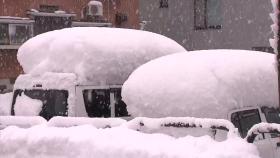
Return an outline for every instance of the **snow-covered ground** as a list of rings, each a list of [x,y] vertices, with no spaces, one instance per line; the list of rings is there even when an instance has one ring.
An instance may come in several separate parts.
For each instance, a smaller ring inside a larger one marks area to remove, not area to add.
[[[92,126],[86,125],[66,128],[50,127],[43,125],[39,125],[27,129],[23,129],[12,126],[5,129],[0,133],[0,153],[1,157],[10,158],[34,157],[47,158],[53,158],[84,157],[88,158],[92,157],[105,158],[113,157],[124,158],[147,158],[151,157],[172,158],[192,158],[197,157],[204,158],[258,158],[258,152],[255,146],[248,143],[235,135],[231,135],[226,141],[218,142],[208,136],[198,137],[187,136],[178,138],[171,137],[163,134],[147,134],[126,128],[122,126],[118,127],[102,129],[98,129]]]
[[[0,130],[4,129],[9,126],[15,126],[23,128],[29,128],[29,127],[41,124],[45,124],[48,122],[45,119],[39,116],[0,116]]]
[[[229,111],[240,108],[252,106],[259,106],[278,107],[277,76],[275,60],[275,55],[261,52],[241,50],[206,50],[204,51],[194,51],[186,53],[181,53],[165,56],[151,61],[141,66],[133,72],[123,86],[122,95],[124,100],[127,104],[128,111],[134,116],[153,117],[161,117],[184,116],[204,118],[218,118],[227,119]]]

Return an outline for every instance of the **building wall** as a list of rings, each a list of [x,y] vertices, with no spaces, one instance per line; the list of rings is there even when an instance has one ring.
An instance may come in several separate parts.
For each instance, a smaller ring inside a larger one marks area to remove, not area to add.
[[[273,23],[268,14],[272,12],[272,6],[270,1],[258,0],[220,0],[221,6],[222,28],[220,29],[194,30],[194,0],[168,0],[169,5],[168,8],[159,8],[159,1],[155,0],[140,0],[140,21],[148,21],[144,29],[147,30],[163,34],[175,40],[182,45],[188,50],[213,49],[245,49],[250,50],[254,47],[264,46],[269,47],[269,38],[272,38],[272,34],[270,26]]]
[[[17,74],[23,73],[23,71],[17,60],[17,50],[15,49],[5,49],[7,50],[0,49],[0,79],[4,79],[15,78],[19,75]]]

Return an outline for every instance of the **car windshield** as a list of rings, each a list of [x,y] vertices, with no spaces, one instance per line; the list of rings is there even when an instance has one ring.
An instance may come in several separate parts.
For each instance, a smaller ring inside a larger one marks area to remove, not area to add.
[[[262,107],[262,111],[265,115],[266,119],[268,123],[275,123],[280,124],[280,111],[278,107],[277,109],[275,108]],[[280,135],[276,133],[271,133],[271,137],[273,138],[278,137],[280,137]]]
[[[67,108],[68,102],[67,104],[68,92],[65,90],[46,90],[38,89],[26,90],[17,89],[14,93],[12,108],[12,114],[15,115],[15,105],[17,98],[23,94],[33,99],[41,100],[43,104],[41,112],[38,114],[48,120],[54,116],[67,116]]]
[[[266,119],[268,123],[276,123],[280,124],[280,111],[279,109],[264,107],[263,106],[262,110],[265,115]]]

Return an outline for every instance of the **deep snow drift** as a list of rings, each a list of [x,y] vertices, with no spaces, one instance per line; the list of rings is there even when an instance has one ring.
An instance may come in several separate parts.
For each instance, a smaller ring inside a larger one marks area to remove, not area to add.
[[[191,117],[214,118],[222,118],[227,119],[227,115],[229,111],[237,108],[251,106],[278,106],[277,81],[277,76],[275,64],[275,56],[271,54],[253,51],[237,50],[209,50],[207,51],[196,51],[185,53],[181,53],[165,56],[151,61],[141,66],[133,72],[123,86],[122,95],[124,100],[127,104],[128,111],[134,116],[155,117],[187,116]]]
[[[197,137],[188,136],[177,139],[163,134],[147,134],[121,127],[102,129],[98,129],[92,126],[87,125],[67,128],[48,127],[43,125],[35,126],[28,129],[22,129],[15,127],[9,127],[0,132],[0,155],[6,158],[13,157],[24,157],[57,158],[80,157],[89,158],[93,157],[98,158],[107,158],[111,157],[126,158],[148,158],[152,157],[171,158],[192,158],[196,157],[203,158],[258,158],[258,152],[255,146],[247,143],[242,139],[236,136],[232,136],[225,141],[219,142],[215,141],[211,138],[209,136]]]
[[[78,82],[87,82],[91,81],[91,84],[122,84],[133,70],[142,64],[150,60],[164,55],[186,51],[184,48],[174,41],[161,35],[149,32],[136,30],[112,28],[104,28],[84,27],[82,28],[76,27],[74,28],[68,28],[44,33],[30,39],[22,45],[18,51],[18,60],[22,66],[25,72],[34,75],[42,74],[46,72],[75,73],[78,77]]]

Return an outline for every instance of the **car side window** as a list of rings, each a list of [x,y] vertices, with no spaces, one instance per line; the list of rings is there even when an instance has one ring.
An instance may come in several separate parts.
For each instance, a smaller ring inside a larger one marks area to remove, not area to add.
[[[109,89],[89,89],[83,91],[83,95],[87,113],[89,117],[109,117],[111,116],[110,107],[110,93]]]
[[[83,90],[83,97],[86,110],[89,117],[124,117],[129,116],[127,109],[127,105],[125,103],[122,99],[121,94],[121,88],[111,88],[107,89],[87,89]]]
[[[233,113],[232,113],[231,117],[231,121],[238,129],[240,134],[242,138],[246,137],[248,130],[254,125],[261,122],[261,120],[258,109],[252,109],[250,110],[240,111]]]

